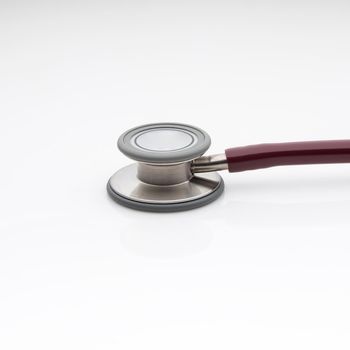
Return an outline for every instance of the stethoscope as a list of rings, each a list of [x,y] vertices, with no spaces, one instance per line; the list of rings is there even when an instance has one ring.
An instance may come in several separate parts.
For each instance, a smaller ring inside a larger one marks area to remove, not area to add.
[[[203,156],[211,144],[210,136],[201,129],[190,125],[174,123],[157,123],[136,127],[125,132],[118,138],[118,148],[123,154],[138,162],[118,170],[109,180],[107,186],[108,192],[115,201],[127,207],[146,211],[167,212],[187,210],[199,207],[212,202],[220,196],[224,188],[224,181],[216,171],[225,170],[232,172],[238,172],[285,165],[344,163],[350,163],[350,140],[279,143],[253,145],[226,149],[224,154]]]

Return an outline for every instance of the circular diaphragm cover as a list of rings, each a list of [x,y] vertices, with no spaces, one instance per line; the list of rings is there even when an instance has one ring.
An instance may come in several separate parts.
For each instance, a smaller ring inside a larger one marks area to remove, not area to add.
[[[119,137],[118,142],[118,147],[120,151],[130,158],[140,162],[153,163],[173,163],[189,161],[202,155],[209,147],[211,142],[210,137],[206,132],[199,128],[185,124],[173,123],[156,123],[141,126],[128,130]]]

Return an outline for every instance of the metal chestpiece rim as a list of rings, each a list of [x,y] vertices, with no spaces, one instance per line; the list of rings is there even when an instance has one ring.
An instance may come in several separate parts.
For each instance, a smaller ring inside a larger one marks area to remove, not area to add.
[[[203,130],[199,128],[185,124],[175,123],[157,123],[153,124],[148,124],[133,128],[123,133],[118,140],[118,147],[120,151],[130,158],[140,162],[155,164],[179,163],[192,160],[204,154],[210,146],[211,142],[210,136]]]

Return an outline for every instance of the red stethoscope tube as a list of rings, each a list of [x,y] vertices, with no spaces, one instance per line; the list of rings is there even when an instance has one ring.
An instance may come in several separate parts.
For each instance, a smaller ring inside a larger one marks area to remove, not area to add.
[[[299,142],[262,144],[231,148],[225,150],[229,172],[238,172],[272,167],[276,166],[293,165],[320,164],[350,163],[350,140],[338,140],[334,141],[317,141]]]

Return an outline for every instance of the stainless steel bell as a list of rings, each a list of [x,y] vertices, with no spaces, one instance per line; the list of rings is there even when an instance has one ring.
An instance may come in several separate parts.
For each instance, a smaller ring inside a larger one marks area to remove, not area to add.
[[[205,153],[211,144],[210,136],[204,131],[192,126],[174,123],[160,123],[141,126],[127,131],[121,135],[118,141],[118,147],[122,153],[138,162],[121,169],[112,176],[108,183],[107,189],[111,196],[118,202],[131,208],[149,211],[177,211],[195,208],[209,203],[217,198],[223,192],[224,184],[222,178],[215,172],[199,174],[194,174],[192,161]]]

